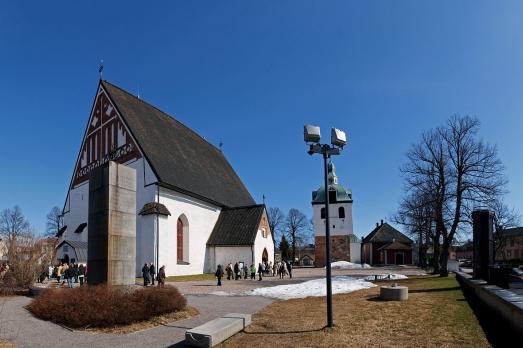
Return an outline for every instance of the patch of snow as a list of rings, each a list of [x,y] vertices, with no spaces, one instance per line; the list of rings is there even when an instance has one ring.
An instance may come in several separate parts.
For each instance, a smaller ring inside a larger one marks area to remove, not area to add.
[[[368,281],[383,280],[394,280],[405,279],[409,278],[405,275],[399,274],[395,274],[389,273],[391,274],[381,274],[371,275],[364,278],[364,280]]]
[[[216,291],[208,293],[211,295],[222,296],[232,296],[236,294],[232,293],[231,293],[223,291]]]
[[[365,263],[366,264],[355,263],[344,261],[337,261],[331,263],[331,268],[334,269],[354,269],[371,268],[371,266],[370,265]]]
[[[285,300],[292,299],[303,298],[311,296],[317,297],[326,296],[326,278],[316,279],[301,283],[253,289],[244,293],[245,295],[256,296],[262,296],[272,298]],[[368,288],[375,287],[376,285],[366,281],[346,276],[337,276],[332,278],[332,294],[347,293]]]

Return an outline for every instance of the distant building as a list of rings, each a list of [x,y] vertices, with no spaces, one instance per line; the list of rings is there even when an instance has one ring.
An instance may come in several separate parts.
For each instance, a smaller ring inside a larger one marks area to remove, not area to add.
[[[362,253],[363,262],[373,265],[402,264],[413,264],[413,241],[405,235],[387,223],[385,223],[381,219],[381,224],[376,222],[376,226],[370,234],[363,238]]]
[[[514,228],[510,228],[503,230],[502,235],[504,246],[500,248],[496,256],[496,260],[510,261],[523,260],[523,227],[516,227]]]
[[[308,245],[303,247],[296,247],[296,259],[294,263],[295,266],[314,266],[315,256],[315,247],[312,243]],[[275,255],[274,259],[276,263],[282,260],[281,255],[281,249],[275,249]]]
[[[331,245],[331,262],[338,261],[361,262],[360,254],[361,250],[361,245],[358,238],[354,236],[353,231],[352,208],[352,191],[339,184],[334,165],[332,161],[328,164],[328,184],[329,210]],[[326,263],[325,246],[326,241],[325,234],[325,200],[326,190],[323,185],[317,190],[312,192],[313,221],[315,236],[315,267],[324,267]]]

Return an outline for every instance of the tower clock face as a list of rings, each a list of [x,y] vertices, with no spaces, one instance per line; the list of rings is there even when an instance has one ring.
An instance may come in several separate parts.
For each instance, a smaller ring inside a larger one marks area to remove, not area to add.
[[[104,90],[100,87],[92,110],[91,115],[87,128],[87,132],[82,145],[80,154],[73,180],[73,186],[77,186],[87,180],[91,171],[110,160],[116,161],[120,163],[124,163],[135,158],[140,158],[141,154],[117,111]]]

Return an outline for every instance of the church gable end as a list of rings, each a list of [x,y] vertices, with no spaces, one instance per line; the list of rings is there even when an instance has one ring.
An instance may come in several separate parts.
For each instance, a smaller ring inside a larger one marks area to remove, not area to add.
[[[90,117],[75,169],[72,184],[72,188],[88,180],[90,171],[102,165],[110,160],[120,163],[124,163],[134,159],[142,158],[141,154],[128,130],[106,92],[100,83],[98,89],[96,99]]]

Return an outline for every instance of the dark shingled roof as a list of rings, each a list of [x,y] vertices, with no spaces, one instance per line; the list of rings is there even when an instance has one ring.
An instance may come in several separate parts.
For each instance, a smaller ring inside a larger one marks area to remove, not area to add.
[[[211,202],[220,206],[235,207],[255,204],[254,200],[221,151],[186,126],[160,110],[114,85],[106,81],[101,83],[134,137],[157,177],[160,185]]]
[[[170,216],[171,214],[165,205],[156,202],[152,202],[150,203],[146,203],[141,210],[140,209],[139,215],[147,215],[156,214],[161,215]]]
[[[64,240],[55,248],[59,249],[63,244],[67,244],[71,246],[74,250],[76,254],[76,263],[86,263],[87,261],[87,253],[88,243],[83,241]]]
[[[255,241],[258,230],[265,207],[264,205],[254,205],[250,206],[222,210],[206,245],[253,245]]]
[[[58,236],[58,238],[62,236],[63,234],[67,229],[67,225],[65,225],[61,228],[60,228],[56,235],[57,238]]]
[[[74,232],[75,233],[82,233],[87,226],[87,223],[83,222],[85,223],[81,223]]]
[[[395,241],[402,243],[410,244],[414,242],[405,235],[391,226],[387,223],[383,223],[383,224],[376,227],[374,229],[370,234],[363,239],[363,243],[372,242],[378,242],[391,243]]]

